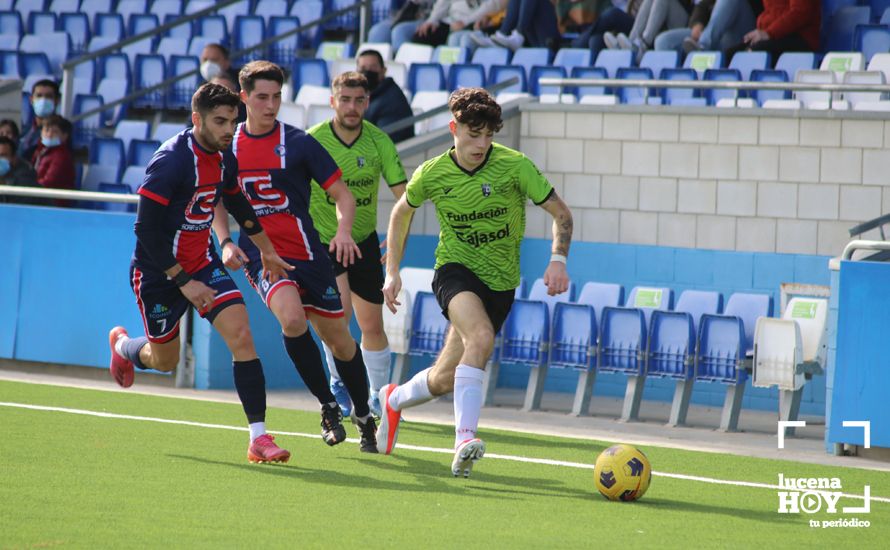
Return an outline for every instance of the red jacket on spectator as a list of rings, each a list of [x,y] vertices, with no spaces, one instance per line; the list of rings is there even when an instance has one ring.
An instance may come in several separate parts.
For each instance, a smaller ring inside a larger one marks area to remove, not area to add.
[[[39,142],[32,159],[32,163],[37,173],[37,182],[41,187],[61,189],[75,189],[75,168],[71,151],[66,143],[49,148]],[[58,206],[68,206],[69,201],[54,200],[53,203]]]
[[[813,51],[818,51],[821,21],[821,0],[763,0],[764,10],[757,18],[756,27],[768,33],[771,39],[779,39],[795,33],[800,35],[809,45]]]

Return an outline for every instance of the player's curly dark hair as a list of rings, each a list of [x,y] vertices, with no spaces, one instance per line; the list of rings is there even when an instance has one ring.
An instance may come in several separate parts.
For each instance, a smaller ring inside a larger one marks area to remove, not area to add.
[[[208,82],[201,85],[193,95],[191,104],[193,112],[197,112],[202,118],[219,106],[239,107],[240,101],[239,96],[224,86]]]
[[[261,60],[257,60],[248,63],[240,70],[238,78],[241,89],[248,95],[254,90],[256,80],[267,80],[276,82],[282,86],[284,82],[284,71],[276,64],[269,61]]]
[[[448,105],[456,121],[460,123],[465,124],[474,130],[486,129],[495,133],[501,130],[503,125],[501,108],[489,92],[482,88],[460,88],[451,94]]]

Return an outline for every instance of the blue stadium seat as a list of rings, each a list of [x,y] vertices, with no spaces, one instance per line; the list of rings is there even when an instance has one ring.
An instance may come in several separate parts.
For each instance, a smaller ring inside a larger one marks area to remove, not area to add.
[[[74,135],[72,141],[76,149],[77,148],[87,147],[93,138],[97,135],[102,125],[101,113],[97,113],[86,118],[77,121],[74,125]],[[73,112],[76,114],[85,113],[103,105],[103,101],[102,97],[96,94],[74,96]]]
[[[284,67],[290,66],[297,53],[302,46],[300,40],[301,34],[299,33],[279,40],[269,45],[268,54],[271,61]],[[268,36],[270,37],[278,35],[297,28],[300,26],[300,20],[292,16],[273,16],[268,23]]]
[[[511,53],[509,49],[498,47],[480,47],[474,51],[471,62],[483,65],[488,73],[492,65],[505,65],[509,63]]]
[[[555,310],[550,349],[549,365],[553,367],[572,368],[583,370],[594,369],[596,362],[596,346],[597,334],[596,313],[593,307],[586,304],[558,303]]]
[[[444,72],[441,65],[437,63],[413,63],[409,69],[407,85],[412,95],[420,91],[437,91],[444,90],[446,82]]]
[[[182,11],[184,15],[188,15],[193,14],[211,7],[217,3],[213,0],[185,0],[183,3],[185,4]]]
[[[814,70],[817,66],[816,55],[811,52],[786,52],[780,56],[774,68],[777,70],[785,70],[789,81],[795,81],[798,70]]]
[[[92,23],[96,14],[99,13],[107,13],[112,12],[112,0],[82,0],[79,11],[87,16],[90,22]]]
[[[229,5],[219,9],[216,13],[223,16],[227,22],[227,28],[230,30],[234,28],[234,24],[235,18],[239,15],[248,15],[250,11],[252,0],[242,0],[240,1]]]
[[[347,59],[352,57],[352,46],[350,43],[343,41],[323,41],[317,48],[315,57],[329,62],[333,62],[342,59]]]
[[[91,140],[89,151],[89,163],[92,164],[110,167],[114,170],[114,178],[108,181],[117,182],[122,174],[124,168],[126,156],[123,141],[117,138],[95,137]]]
[[[847,6],[839,9],[829,21],[828,25],[824,27],[824,34],[821,44],[825,51],[854,51],[853,37],[856,26],[868,24],[870,19],[870,8],[866,6]]]
[[[864,3],[857,0],[822,0],[822,20],[827,21],[835,13],[840,9],[844,7],[856,5],[858,3]]]
[[[148,0],[118,0],[117,5],[114,9],[103,10],[98,13],[111,13],[113,12],[121,17],[126,22],[132,14],[136,14],[149,13],[148,6]]]
[[[21,75],[26,78],[33,75],[52,75],[52,70],[49,59],[44,53],[19,52],[19,66]],[[23,89],[30,92],[30,89],[26,85]]]
[[[870,0],[866,3],[868,3],[870,8],[872,21],[879,21],[884,13],[890,8],[890,0]],[[824,21],[824,14],[823,19]]]
[[[95,164],[91,164],[86,167],[85,175],[83,175],[80,189],[87,191],[99,191],[99,187],[101,183],[113,183],[118,181],[119,175],[114,167]],[[93,207],[93,202],[89,204]]]
[[[91,37],[88,16],[83,13],[60,13],[58,25],[60,30],[67,32],[71,40],[71,53],[74,57],[85,51]]]
[[[306,24],[317,20],[322,17],[324,9],[324,3],[320,0],[298,0],[292,4],[290,15],[298,17],[302,24]],[[321,25],[313,27],[302,33],[301,38],[307,48],[314,49],[321,43],[322,37],[322,30]]]
[[[751,81],[758,82],[789,82],[788,74],[783,70],[754,70],[751,74]],[[766,90],[755,90],[750,94],[757,104],[762,107],[764,102],[771,99],[778,100],[790,99],[791,95],[790,91]]]
[[[609,78],[617,78],[618,69],[633,67],[633,52],[628,50],[602,49],[598,54],[594,66],[605,69]]]
[[[668,105],[695,106],[705,106],[707,103],[705,98],[696,96],[695,88],[666,88],[662,90],[663,104]],[[661,79],[665,80],[684,81],[693,81],[698,80],[697,72],[693,69],[679,68],[674,69],[664,69],[661,74]]]
[[[19,50],[20,37],[17,35],[11,34],[6,35],[0,35],[0,49],[9,50]]]
[[[0,53],[0,76],[7,78],[20,79],[21,75],[19,56],[18,52],[14,50],[2,50]]]
[[[546,304],[537,300],[515,300],[503,328],[503,339],[500,358],[501,363],[516,364],[531,367],[523,410],[535,410],[539,408],[547,370],[548,352],[550,337],[550,315]]]
[[[738,69],[706,69],[703,80],[707,81],[724,82],[737,82],[741,80],[741,75]],[[734,100],[739,96],[738,90],[732,89],[725,89],[709,88],[705,90],[705,98],[709,106],[715,106],[719,100],[724,99]]]
[[[129,151],[131,141],[135,139],[144,140],[148,138],[149,128],[149,122],[142,120],[121,120],[115,128],[114,133],[114,137],[122,140],[125,150]]]
[[[80,8],[80,0],[50,0],[47,10],[57,14],[64,12],[78,12]]]
[[[122,53],[126,55],[129,59],[131,66],[135,64],[135,57],[140,54],[150,54],[155,52],[155,44],[154,39],[150,37],[146,37],[134,43],[131,43],[125,46],[121,49]]]
[[[608,78],[608,74],[605,68],[599,67],[575,67],[572,71],[571,78],[580,78],[603,79]],[[586,96],[602,96],[608,94],[607,89],[603,86],[578,86],[571,88],[566,88],[564,93],[574,93],[579,101]]]
[[[114,41],[120,41],[124,36],[125,28],[124,19],[120,13],[99,13],[94,17],[93,28],[93,37],[104,37],[112,39]]]
[[[57,77],[61,77],[61,66],[68,58],[71,49],[68,34],[64,32],[51,32],[38,35],[34,35],[30,34],[23,37],[19,45],[20,52],[37,52],[46,54],[49,61],[52,72]]]
[[[597,323],[602,319],[602,310],[606,307],[619,307],[623,305],[624,301],[624,290],[623,286],[617,284],[594,282],[591,281],[584,284],[576,301],[580,304],[590,305],[595,311]]]
[[[298,58],[294,60],[292,74],[293,90],[298,93],[301,86],[305,84],[328,87],[330,83],[327,64],[323,59],[305,58]]]
[[[765,70],[772,66],[769,52],[759,51],[742,51],[735,54],[731,60],[728,68],[738,70],[743,81],[750,81],[752,71],[757,70]]]
[[[532,68],[537,65],[544,66],[549,65],[550,55],[550,51],[546,48],[540,48],[527,47],[523,48],[519,48],[514,54],[511,60],[511,65],[523,66],[527,80],[530,77]]]
[[[98,204],[100,210],[112,212],[136,212],[136,204],[100,201],[96,204]],[[123,183],[115,183],[103,182],[98,184],[98,191],[106,193],[127,194],[131,194],[131,190],[129,186]]]
[[[96,36],[94,35],[91,39],[87,47],[87,52],[96,52],[114,44],[118,41],[110,37],[102,36]]]
[[[653,311],[658,310],[672,310],[673,304],[673,291],[665,287],[638,287],[633,287],[624,307],[640,309],[643,313],[647,326]]]
[[[620,102],[624,104],[647,104],[656,98],[660,104],[661,100],[654,89],[647,88],[627,87],[622,87],[618,89],[618,94]],[[647,68],[622,67],[617,70],[616,77],[620,79],[643,80],[652,80],[653,76],[652,71]]]
[[[529,90],[532,95],[540,97],[543,94],[559,94],[559,88],[555,86],[550,86],[542,87],[539,83],[540,78],[566,78],[567,74],[566,69],[561,66],[534,66],[531,71],[529,81]]]
[[[213,43],[213,40],[207,37],[197,35],[193,36],[189,44],[187,55],[196,57],[200,59],[200,58],[206,45]]]
[[[879,22],[881,24],[887,25],[890,25],[890,7],[884,9],[882,16],[881,14]]]
[[[371,25],[375,24],[383,20],[388,18],[393,11],[393,9],[397,4],[392,0],[373,0],[372,5],[372,10]]]
[[[234,29],[232,35],[232,48],[236,51],[254,45],[265,38],[265,24],[264,19],[260,16],[250,15],[236,17]],[[237,65],[242,65],[254,60],[259,59],[263,56],[263,52],[259,50],[255,50],[232,60]]]
[[[527,92],[527,87],[525,71],[522,66],[512,65],[492,65],[489,69],[489,76],[488,81],[489,85],[502,82],[514,77],[518,79],[518,83],[503,89],[498,92]]]
[[[449,69],[447,84],[447,90],[452,91],[460,87],[484,87],[486,83],[485,74],[485,69],[482,65],[476,64],[452,64]]]
[[[183,22],[165,31],[162,38],[178,38],[186,41],[186,43],[190,40],[193,35],[193,28],[191,22]],[[172,23],[180,18],[180,15],[167,14],[162,20],[164,24],[168,24]]]
[[[575,293],[575,285],[573,281],[569,281],[569,285],[567,291],[554,296],[548,295],[548,290],[542,278],[535,280],[528,294],[528,300],[541,301],[547,305],[550,316],[552,317],[555,307],[558,302],[573,302]]]
[[[153,0],[150,11],[158,16],[161,21],[165,20],[168,15],[180,16],[182,14],[183,2],[180,0]]]
[[[126,184],[129,188],[131,193],[136,193],[143,182],[145,177],[145,167],[141,166],[128,166],[121,179],[121,183]]]
[[[436,356],[443,346],[445,337],[449,324],[443,315],[434,295],[430,292],[420,291],[415,294],[409,350],[410,355]]]
[[[117,53],[107,54],[98,58],[96,80],[99,81],[106,78],[113,78],[130,80],[131,76],[129,59],[126,55]]]
[[[710,69],[718,69],[723,67],[723,53],[719,51],[693,51],[688,54],[684,61],[683,68],[692,69],[696,71],[700,79],[703,75],[705,70]]]
[[[602,314],[598,347],[598,357],[597,370],[604,372],[622,372],[633,375],[641,375],[644,367],[644,359],[643,355],[647,343],[646,320],[641,310],[634,308],[604,307]]]
[[[161,147],[161,142],[157,140],[141,139],[132,139],[129,144],[127,159],[127,166],[147,166],[153,155]]]
[[[0,34],[5,35],[13,35],[20,38],[24,34],[24,27],[21,17],[18,12],[12,11],[6,11],[4,12],[0,12]]]
[[[753,353],[753,335],[757,317],[772,315],[772,299],[769,295],[736,293],[729,298],[723,315],[703,315],[699,331],[700,348],[696,362],[696,379],[721,382],[731,384],[743,383],[747,378],[747,373],[741,362],[748,354]]]
[[[43,0],[16,0],[14,10],[18,12],[21,15],[23,22],[27,22],[29,14],[34,11],[44,11],[46,8],[46,2]]]
[[[357,12],[353,10],[345,13],[335,18],[324,24],[325,29],[341,29],[349,31],[355,31],[358,27],[358,17]],[[329,0],[330,7],[330,11],[335,11],[350,7],[354,4],[354,0]]]
[[[55,32],[57,28],[57,18],[55,13],[42,11],[33,11],[28,15],[27,24],[27,33],[30,34],[41,35]]]
[[[135,88],[142,89],[161,83],[167,78],[166,71],[166,61],[162,55],[155,54],[153,55],[137,55],[136,62],[134,70],[135,74]],[[163,109],[165,105],[165,100],[166,92],[163,88],[159,88],[134,100],[132,105],[136,108],[142,108]]]
[[[200,76],[197,72],[190,77],[186,77],[175,82],[167,92],[166,107],[169,109],[174,109],[191,110],[191,99],[194,92],[200,82]],[[199,69],[200,63],[199,59],[194,56],[189,56],[173,55],[168,62],[168,66],[167,73],[168,77],[176,76]]]
[[[225,17],[221,15],[208,15],[197,19],[194,23],[194,35],[208,38],[217,43],[225,45],[229,44],[229,38],[228,25]]]
[[[288,15],[289,2],[286,0],[258,0],[253,10],[255,14],[263,16],[268,24],[271,17],[278,16],[278,17]]]
[[[697,332],[702,316],[706,314],[714,315],[720,313],[722,306],[722,297],[718,292],[688,290],[681,293],[674,311],[656,311],[652,313],[649,335],[649,349],[647,363],[647,375],[680,379],[688,379],[694,376],[694,356],[696,348]]]
[[[125,97],[130,92],[130,81],[118,78],[105,78],[99,82],[96,90],[96,94],[102,96],[104,104],[107,104]],[[102,116],[103,125],[108,126],[114,126],[126,113],[127,104],[125,103],[103,111]]]
[[[166,141],[181,132],[185,127],[183,123],[167,122],[162,122],[156,125],[151,135],[151,139],[162,143]]]
[[[591,53],[589,49],[585,48],[561,48],[556,54],[553,60],[553,65],[565,68],[567,75],[576,67],[586,67],[591,65]]]
[[[676,68],[679,63],[679,53],[672,50],[650,50],[645,52],[639,64],[640,68],[646,68],[650,69],[653,75],[660,75],[662,70],[666,68]]]
[[[154,53],[163,56],[166,61],[173,55],[179,55],[188,50],[189,43],[186,39],[177,37],[165,37],[160,40]]]
[[[143,32],[155,29],[161,25],[156,15],[151,13],[146,13],[142,14],[134,14],[129,17],[127,24],[127,32],[129,36],[134,36]]]
[[[854,32],[854,49],[863,53],[865,57],[866,61],[870,61],[872,57],[875,53],[883,53],[890,52],[890,27],[883,25],[857,25]]]
[[[22,128],[30,128],[32,125],[34,115],[30,103],[30,92],[23,89],[22,96],[21,110]]]

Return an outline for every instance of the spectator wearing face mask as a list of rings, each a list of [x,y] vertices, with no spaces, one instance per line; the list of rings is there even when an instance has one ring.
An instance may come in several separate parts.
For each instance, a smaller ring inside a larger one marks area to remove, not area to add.
[[[30,164],[17,156],[17,142],[8,136],[0,134],[0,185],[31,187],[37,187],[36,174]],[[24,197],[0,195],[0,203],[34,204],[35,200]],[[2,128],[2,122],[0,122],[0,128]]]
[[[40,143],[34,153],[32,161],[37,174],[37,183],[43,188],[70,189],[75,189],[75,170],[74,163],[68,143],[72,128],[71,123],[66,119],[58,115],[50,115],[43,120]],[[57,206],[68,206],[71,201],[54,200],[53,204]]]
[[[215,77],[220,75],[225,76],[237,86],[238,80],[238,73],[232,68],[228,49],[220,44],[214,43],[206,45],[202,51],[201,58],[200,73],[204,80],[209,82]]]
[[[32,85],[30,103],[34,116],[31,126],[20,141],[19,148],[21,156],[27,159],[32,157],[40,141],[42,124],[45,118],[56,113],[60,102],[61,96],[59,85],[53,80],[41,80]]]
[[[382,55],[377,50],[369,49],[361,52],[357,59],[357,70],[367,78],[371,90],[369,106],[365,112],[365,119],[381,128],[400,120],[411,118],[414,114],[404,93],[391,77],[386,77],[386,71]],[[414,127],[411,125],[405,128],[388,133],[389,137],[396,143],[414,137]]]

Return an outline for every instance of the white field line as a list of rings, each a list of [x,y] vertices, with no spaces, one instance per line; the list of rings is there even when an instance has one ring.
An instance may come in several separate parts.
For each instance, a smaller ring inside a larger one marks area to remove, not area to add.
[[[0,402],[0,406],[6,407],[41,411],[56,412],[96,417],[170,424],[210,429],[238,431],[248,431],[247,427],[234,426],[179,420],[120,414],[86,410],[8,402]],[[713,484],[779,490],[786,488],[772,484],[720,479],[664,472],[652,471],[653,476]],[[535,464],[593,470],[595,465],[590,464],[548,459],[486,453],[484,457],[496,459]],[[411,445],[399,444],[399,449],[446,454],[451,454],[455,451],[450,449]],[[317,439],[320,435],[298,432],[270,431],[270,434]],[[876,502],[890,503],[890,498],[870,495],[870,500]],[[843,497],[864,500],[864,495],[842,493]],[[358,443],[358,439],[348,438],[347,442]]]

